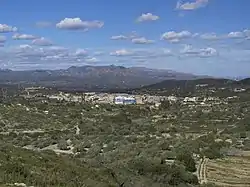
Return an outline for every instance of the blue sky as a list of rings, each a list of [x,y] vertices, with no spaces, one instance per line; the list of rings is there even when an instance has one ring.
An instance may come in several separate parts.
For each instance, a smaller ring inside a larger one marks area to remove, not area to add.
[[[95,0],[67,0],[63,1],[53,0],[45,0],[41,1],[27,0],[18,3],[13,0],[1,0],[0,23],[0,68],[9,68],[14,70],[33,69],[51,69],[66,68],[73,65],[77,66],[88,65],[107,65],[112,64],[128,66],[143,66],[153,68],[161,68],[197,74],[203,74],[219,76],[249,76],[250,70],[250,24],[249,20],[250,14],[250,0],[244,0],[166,0],[123,1],[111,0],[107,1]]]

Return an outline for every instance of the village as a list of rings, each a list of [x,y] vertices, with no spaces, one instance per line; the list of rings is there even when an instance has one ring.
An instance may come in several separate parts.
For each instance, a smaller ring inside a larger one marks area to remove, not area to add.
[[[169,103],[179,103],[183,105],[189,105],[190,107],[195,106],[202,106],[207,107],[215,105],[226,104],[233,100],[237,100],[238,96],[237,95],[223,98],[218,97],[206,96],[202,95],[196,96],[190,96],[178,97],[174,95],[163,96],[157,95],[141,94],[113,93],[88,92],[78,93],[69,93],[60,91],[58,92],[49,92],[48,88],[40,87],[30,87],[25,89],[22,96],[26,99],[32,98],[35,99],[48,100],[52,100],[72,102],[85,103],[100,104],[104,104],[129,105],[133,104],[140,105],[145,105],[145,104],[157,107],[159,107],[162,101],[169,101]],[[236,90],[235,93],[237,93],[240,91]],[[47,90],[46,92],[43,91]]]

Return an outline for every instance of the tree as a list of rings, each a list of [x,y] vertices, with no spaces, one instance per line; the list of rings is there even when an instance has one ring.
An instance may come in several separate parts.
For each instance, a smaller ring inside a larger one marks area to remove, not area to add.
[[[68,148],[67,142],[64,140],[60,140],[58,144],[58,148],[61,150],[68,150],[71,148]]]
[[[176,159],[184,163],[185,166],[187,171],[194,172],[196,171],[196,165],[194,160],[191,154],[191,153],[185,151],[183,152],[182,152],[178,154]]]
[[[168,109],[170,106],[170,102],[168,100],[164,100],[162,101],[161,102],[160,109],[165,110],[163,109]]]
[[[244,139],[247,138],[247,133],[245,132],[241,132],[240,134],[240,138]]]
[[[211,146],[203,151],[202,154],[203,155],[208,158],[211,159],[215,159],[219,158],[223,156],[221,153],[220,149],[218,147],[214,146],[211,145]]]

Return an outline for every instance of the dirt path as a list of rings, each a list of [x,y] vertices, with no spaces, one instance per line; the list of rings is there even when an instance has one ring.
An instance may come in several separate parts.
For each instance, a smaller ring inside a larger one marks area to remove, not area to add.
[[[203,159],[200,159],[198,163],[196,174],[199,182],[199,184],[201,179],[199,178],[201,177],[200,173],[201,165],[203,161]]]
[[[53,151],[57,154],[74,154],[73,149],[75,148],[73,147],[71,145],[69,150],[60,150],[57,146],[57,144],[53,145],[50,145],[46,147],[41,149],[39,148],[35,148],[34,146],[30,145],[28,145],[21,148],[32,150],[35,151],[37,151],[52,150]]]
[[[74,134],[79,135],[80,133],[80,129],[78,125],[75,126],[76,130],[76,133]]]
[[[203,182],[203,174],[204,162],[204,158],[202,158],[199,170],[199,174],[200,184],[204,183]]]
[[[202,185],[204,183],[207,183],[206,171],[208,160],[208,158],[204,158],[202,170],[201,170],[203,177],[203,181],[201,181]]]
[[[198,179],[200,184],[207,183],[206,171],[206,167],[209,159],[207,158],[202,158],[199,165],[198,170]]]

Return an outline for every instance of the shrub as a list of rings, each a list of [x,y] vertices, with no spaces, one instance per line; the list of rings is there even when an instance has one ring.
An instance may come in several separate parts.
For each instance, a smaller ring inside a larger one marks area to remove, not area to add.
[[[181,152],[177,155],[176,160],[178,160],[184,163],[185,166],[187,171],[194,172],[196,171],[196,165],[191,153],[184,151],[186,152]]]

